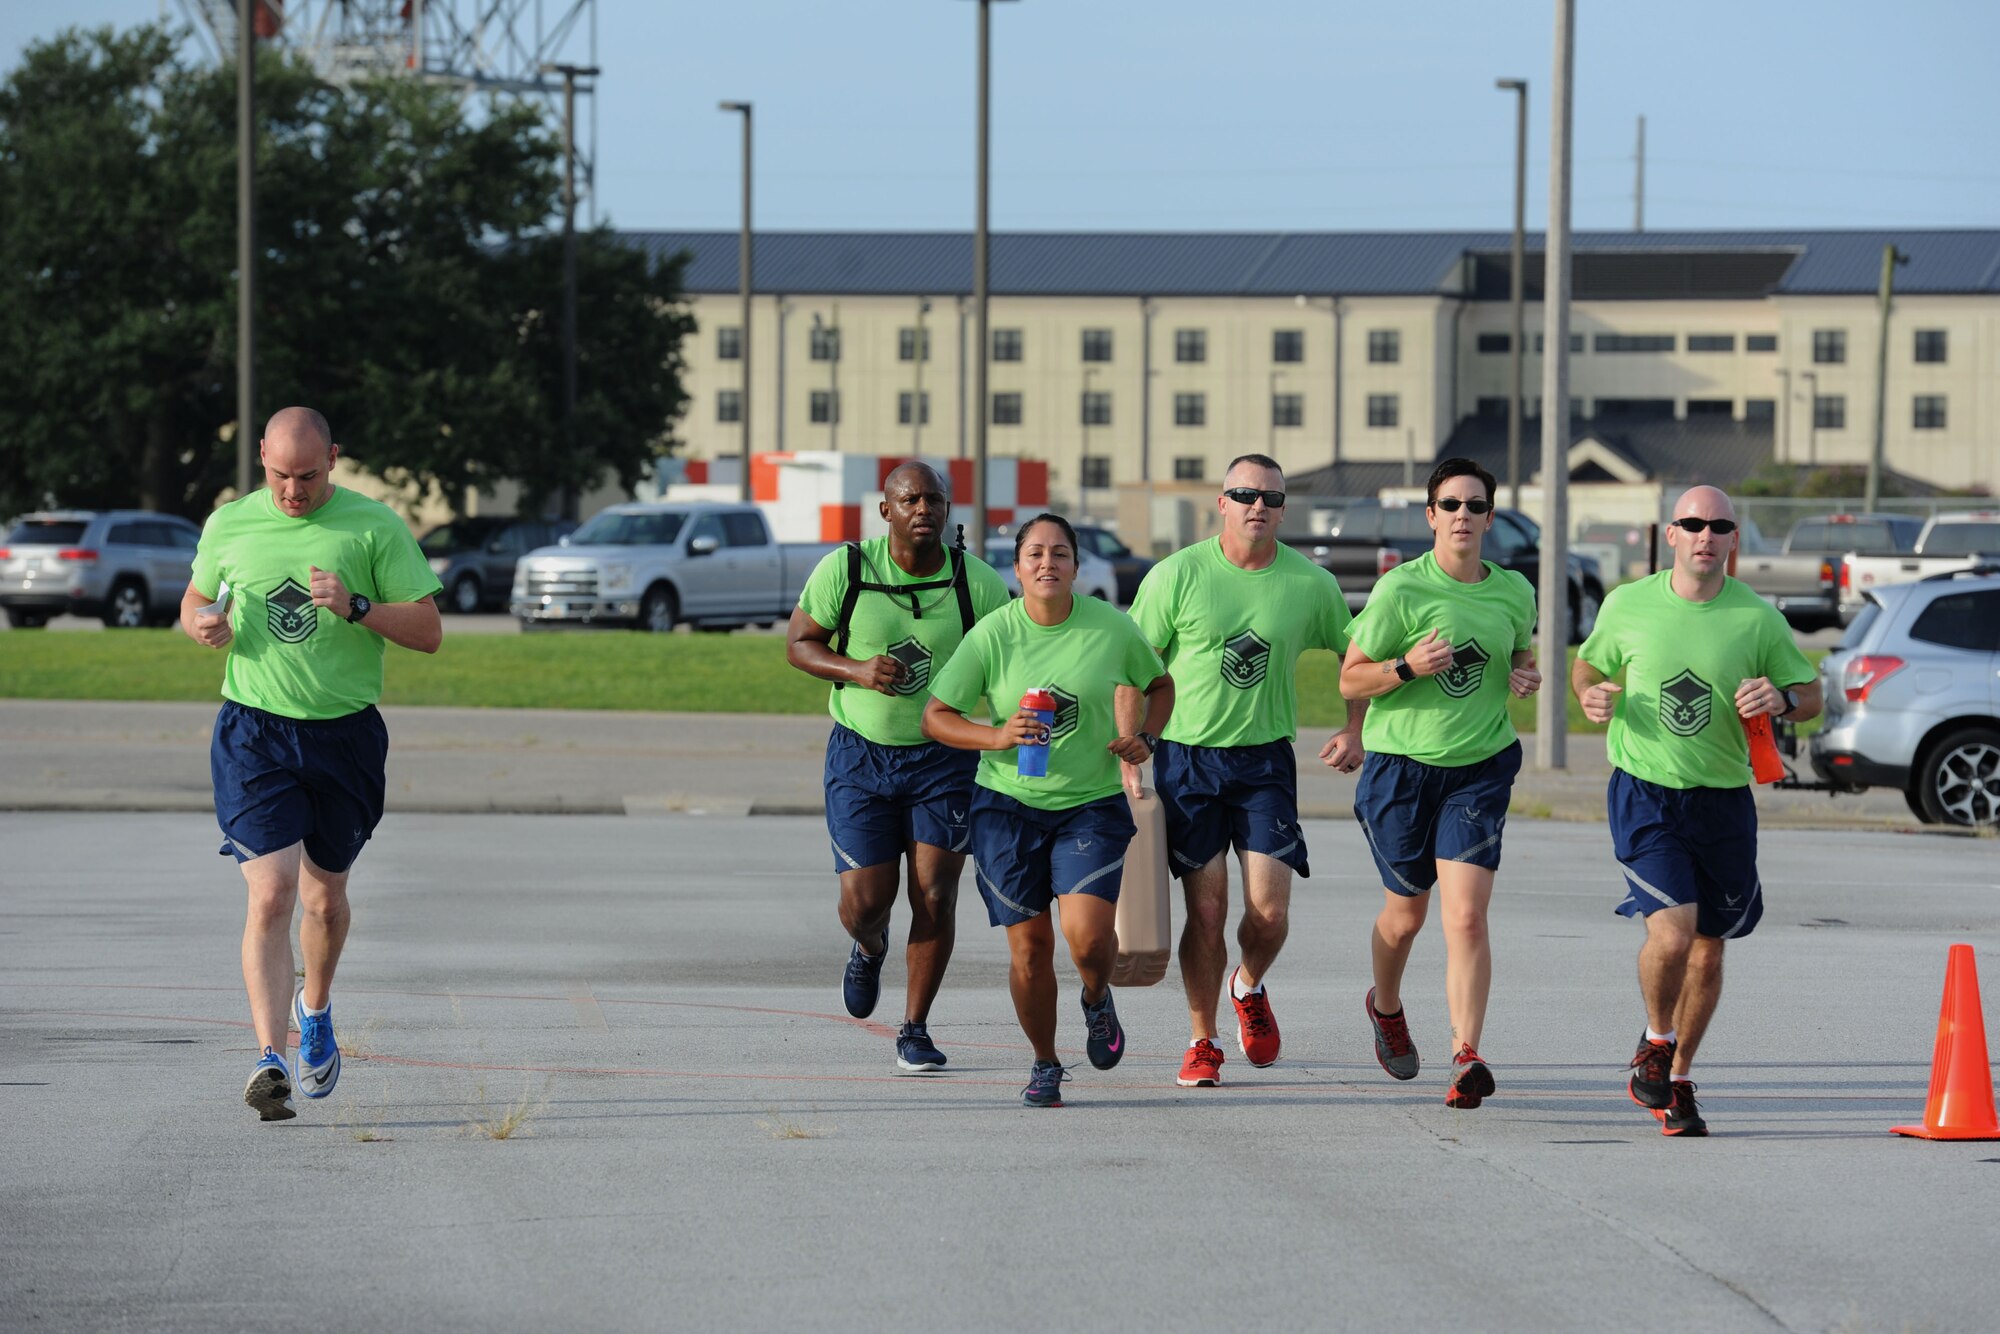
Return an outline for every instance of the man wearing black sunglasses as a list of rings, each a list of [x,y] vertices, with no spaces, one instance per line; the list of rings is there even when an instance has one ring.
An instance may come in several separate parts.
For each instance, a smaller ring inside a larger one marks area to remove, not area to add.
[[[1224,932],[1229,907],[1228,854],[1233,846],[1242,860],[1244,907],[1238,931],[1239,965],[1229,976],[1239,1047],[1253,1066],[1267,1066],[1279,1058],[1280,1038],[1264,980],[1287,936],[1291,874],[1308,875],[1307,849],[1297,819],[1296,661],[1306,649],[1345,652],[1349,612],[1334,576],[1276,539],[1286,500],[1283,470],[1268,456],[1252,454],[1231,461],[1218,502],[1222,533],[1166,557],[1145,576],[1129,614],[1166,663],[1177,689],[1176,709],[1153,756],[1155,782],[1167,823],[1170,867],[1183,882],[1188,915],[1178,951],[1193,1033],[1177,1083],[1188,1088],[1220,1084],[1216,1018],[1228,955]],[[1360,765],[1362,704],[1353,704],[1345,727],[1321,751],[1328,763],[1348,773]],[[1136,691],[1121,690],[1121,719],[1128,735],[1136,725],[1140,701]],[[1137,766],[1126,766],[1128,791],[1138,784]]]
[[[1706,1136],[1691,1077],[1693,1057],[1719,1002],[1725,942],[1752,932],[1764,910],[1756,865],[1757,823],[1745,730],[1736,720],[1768,716],[1804,722],[1820,712],[1821,688],[1781,614],[1725,571],[1738,539],[1732,505],[1724,492],[1702,485],[1683,494],[1667,532],[1673,568],[1621,587],[1608,598],[1572,669],[1571,684],[1588,719],[1608,724],[1607,753],[1614,767],[1607,793],[1607,817],[1627,894],[1615,911],[1647,923],[1638,972],[1648,1023],[1631,1064],[1630,1094],[1653,1112],[1668,1137]]]

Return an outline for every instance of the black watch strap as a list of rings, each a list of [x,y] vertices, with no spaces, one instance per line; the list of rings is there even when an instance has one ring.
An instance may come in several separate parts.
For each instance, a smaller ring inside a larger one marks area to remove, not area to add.
[[[1135,732],[1135,738],[1146,744],[1149,754],[1157,752],[1160,743],[1157,735],[1144,731]]]
[[[1799,704],[1799,699],[1795,689],[1789,687],[1781,688],[1781,696],[1786,706],[1784,713],[1789,714],[1797,711]]]
[[[372,601],[364,595],[352,594],[350,612],[346,618],[349,623],[359,623],[372,609]]]
[[[1408,663],[1406,657],[1399,657],[1394,664],[1395,673],[1401,681],[1408,682],[1416,680],[1416,674],[1414,670]]]

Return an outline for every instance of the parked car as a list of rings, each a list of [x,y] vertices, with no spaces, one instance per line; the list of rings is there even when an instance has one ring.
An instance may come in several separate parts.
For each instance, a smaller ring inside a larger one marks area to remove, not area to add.
[[[1840,593],[1847,554],[1865,547],[1889,550],[1915,536],[1916,522],[1906,516],[1837,514],[1807,518],[1795,523],[1778,552],[1757,553],[1739,543],[1736,576],[1780,611],[1795,630],[1809,632],[1841,624]]]
[[[665,633],[684,620],[699,630],[748,625],[766,627],[790,615],[815,564],[834,544],[775,542],[763,512],[753,505],[705,503],[619,505],[602,511],[573,532],[564,545],[531,551],[516,564],[509,607],[525,629],[561,623],[611,623]]]
[[[1915,582],[1870,589],[1838,646],[1821,661],[1820,675],[1826,701],[1823,725],[1809,742],[1810,765],[1821,781],[1845,792],[1883,785],[1902,789],[1912,811],[1925,822],[1973,826],[2000,824],[2000,564],[1928,576]]]
[[[1075,530],[1079,544],[1087,551],[1108,561],[1113,567],[1117,583],[1117,605],[1129,605],[1146,573],[1152,568],[1155,562],[1134,552],[1110,529],[1080,524]]]
[[[1983,563],[2000,562],[2000,511],[1937,514],[1917,533],[1914,545],[1903,554],[1857,554],[1847,558],[1842,571],[1841,609],[1849,620],[1860,610],[1863,596],[1873,588],[1906,582]]]
[[[1086,548],[1078,553],[1078,574],[1073,586],[1073,592],[1089,595],[1117,606],[1118,576],[1111,563]],[[1014,566],[1014,544],[1011,536],[988,536],[986,558],[1003,579],[1012,597],[1021,596],[1020,582]],[[1082,539],[1079,529],[1079,544]]]
[[[479,516],[454,520],[427,531],[419,543],[444,588],[442,604],[447,610],[468,614],[489,608],[504,608],[510,593],[518,560],[529,551],[556,544],[576,529],[575,522],[560,520],[521,519],[508,516]]]
[[[173,622],[189,580],[201,529],[184,517],[142,510],[37,512],[22,516],[12,524],[0,549],[0,604],[14,628],[38,628],[62,614],[101,618],[107,627],[132,628]]]

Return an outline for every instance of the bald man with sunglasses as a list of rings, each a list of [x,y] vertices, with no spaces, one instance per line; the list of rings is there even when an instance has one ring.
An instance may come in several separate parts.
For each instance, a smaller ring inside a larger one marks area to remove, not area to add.
[[[1765,715],[1797,722],[1817,717],[1823,700],[1816,676],[1780,613],[1725,571],[1739,538],[1731,501],[1717,488],[1699,485],[1679,497],[1667,535],[1673,567],[1613,591],[1572,668],[1571,684],[1588,719],[1608,724],[1607,753],[1614,768],[1607,792],[1607,817],[1627,892],[1616,912],[1645,918],[1646,932],[1637,970],[1648,1022],[1630,1066],[1629,1090],[1634,1101],[1651,1110],[1668,1137],[1706,1136],[1691,1074],[1693,1059],[1720,1000],[1724,946],[1752,932],[1764,910],[1757,870],[1757,821],[1744,720]]]

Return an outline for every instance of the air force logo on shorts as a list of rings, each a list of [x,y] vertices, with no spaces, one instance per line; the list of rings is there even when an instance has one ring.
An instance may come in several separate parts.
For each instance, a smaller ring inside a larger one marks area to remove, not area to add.
[[[1221,675],[1228,684],[1240,689],[1251,689],[1266,678],[1272,647],[1251,630],[1247,629],[1224,643],[1221,664]]]
[[[901,696],[911,696],[928,693],[933,656],[930,650],[912,636],[886,650],[887,654],[901,663],[905,669],[904,676],[893,685],[894,694]]]
[[[301,643],[316,631],[319,619],[309,590],[292,579],[288,578],[266,597],[269,630],[279,640],[286,643]]]
[[[1076,696],[1058,687],[1048,686],[1048,691],[1055,699],[1057,704],[1050,736],[1052,742],[1068,735],[1076,730],[1079,714],[1079,702]]]
[[[1485,668],[1491,657],[1475,639],[1454,649],[1451,668],[1436,676],[1439,687],[1450,697],[1461,699],[1469,697],[1477,691],[1482,681]]]
[[[1673,735],[1691,738],[1705,728],[1712,716],[1712,687],[1690,671],[1684,671],[1661,686],[1659,709],[1661,722]]]

